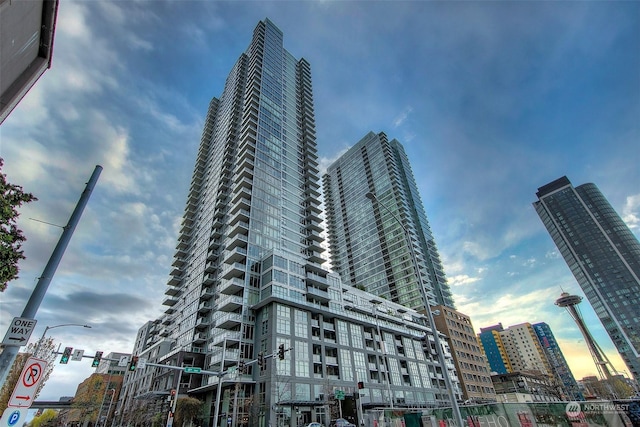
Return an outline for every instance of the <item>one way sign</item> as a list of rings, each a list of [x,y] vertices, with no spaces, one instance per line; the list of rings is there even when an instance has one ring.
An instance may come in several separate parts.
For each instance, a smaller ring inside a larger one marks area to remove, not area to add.
[[[15,317],[12,321],[2,342],[3,345],[14,346],[22,346],[26,345],[37,322],[35,319],[23,318]]]

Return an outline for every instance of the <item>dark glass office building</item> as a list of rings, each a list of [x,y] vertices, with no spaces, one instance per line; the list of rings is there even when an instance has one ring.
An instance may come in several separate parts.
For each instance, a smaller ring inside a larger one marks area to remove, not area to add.
[[[612,340],[631,373],[637,380],[640,375],[640,242],[594,184],[589,183],[574,187],[566,176],[539,188],[536,194],[539,200],[533,204],[542,221]]]

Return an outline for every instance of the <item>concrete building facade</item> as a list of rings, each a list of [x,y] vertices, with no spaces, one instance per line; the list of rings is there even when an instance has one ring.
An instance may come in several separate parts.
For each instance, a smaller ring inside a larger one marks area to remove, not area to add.
[[[491,378],[491,372],[489,364],[475,334],[470,317],[451,308],[440,305],[432,308],[437,330],[443,333],[448,338],[448,342],[453,358],[463,394],[464,400],[470,403],[495,402],[496,397]]]

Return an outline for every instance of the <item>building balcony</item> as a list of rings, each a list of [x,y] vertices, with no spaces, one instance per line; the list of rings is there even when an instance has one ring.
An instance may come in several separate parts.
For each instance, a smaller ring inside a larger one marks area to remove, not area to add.
[[[214,295],[213,288],[208,286],[203,288],[202,289],[200,296],[200,299],[201,301],[205,301],[211,299],[213,296]]]
[[[244,264],[236,262],[230,265],[225,265],[222,272],[222,278],[225,279],[239,278],[244,275],[246,266]]]
[[[222,333],[218,333],[213,336],[210,343],[214,346],[219,346],[225,342],[229,343],[233,343],[240,342],[241,338],[241,334],[240,331],[223,331]]]
[[[211,262],[207,264],[205,269],[204,272],[206,274],[211,274],[216,272],[220,266],[219,263],[215,262]]]
[[[329,285],[327,278],[311,272],[307,272],[306,275],[306,280],[307,284],[312,285],[314,285],[323,290],[324,290],[328,289]]]
[[[179,296],[183,291],[183,289],[179,287],[173,286],[169,286],[165,291],[165,295],[167,295],[175,297]]]
[[[315,263],[320,264],[325,261],[322,257],[320,252],[314,251],[306,250],[304,254],[303,254],[306,258],[306,260],[312,263]]]
[[[315,299],[327,302],[331,299],[330,298],[328,292],[312,287],[307,287],[307,297],[311,296]]]
[[[249,227],[249,223],[244,221],[238,221],[232,226],[230,226],[230,228],[227,234],[229,238],[233,238],[236,234],[240,233],[245,234],[248,232]]]
[[[325,364],[328,365],[338,366],[338,358],[336,357],[327,357],[329,356],[325,357]]]
[[[238,325],[242,322],[242,314],[238,313],[228,313],[218,317],[216,320],[216,327],[224,328],[228,329]]]
[[[229,251],[224,261],[225,264],[232,264],[237,262],[244,263],[246,259],[247,255],[247,249],[242,247],[235,247],[233,250]]]
[[[221,240],[218,238],[212,238],[214,239],[210,240],[208,249],[211,250],[216,250],[220,247],[221,243]]]
[[[239,349],[231,349],[227,348],[223,353],[222,349],[212,355],[211,358],[210,366],[217,364],[219,365],[222,362],[223,354],[224,353],[225,366],[227,362],[234,362],[230,364],[238,363],[237,362],[239,359],[240,354]]]
[[[174,306],[178,301],[178,299],[174,297],[169,296],[163,300],[162,305],[170,306]]]
[[[207,286],[213,285],[218,279],[218,278],[217,274],[205,274],[203,282],[204,285]]]
[[[247,235],[243,234],[236,234],[234,237],[229,239],[228,242],[229,242],[226,248],[228,250],[230,250],[238,246],[246,247],[248,242],[248,238]]]
[[[250,215],[250,210],[240,209],[234,213],[231,217],[229,223],[232,226],[239,221],[245,222],[245,223],[249,221]]]
[[[186,262],[185,259],[181,258],[175,258],[172,264],[173,267],[180,268],[184,266]]]
[[[203,344],[207,339],[207,334],[204,332],[196,332],[194,335],[193,339],[193,343],[196,344]]]
[[[251,201],[250,198],[243,197],[236,200],[234,200],[233,204],[229,212],[232,216],[234,214],[239,210],[246,210],[250,209],[251,205]]]
[[[309,230],[317,232],[321,232],[324,230],[321,226],[319,221],[315,221],[308,219],[307,221],[306,219],[304,225],[307,230]]]
[[[240,278],[234,278],[229,280],[223,280],[219,286],[219,293],[232,295],[235,294],[244,288],[244,280]]]
[[[211,311],[212,309],[212,304],[206,301],[201,303],[200,304],[198,308],[198,312],[202,314],[203,313],[207,313]]]
[[[217,306],[217,310],[226,312],[230,312],[239,309],[243,304],[243,297],[235,295],[224,295],[219,298],[216,302]]]
[[[208,328],[211,324],[211,320],[207,318],[198,318],[196,322],[195,327],[197,329],[201,329]]]

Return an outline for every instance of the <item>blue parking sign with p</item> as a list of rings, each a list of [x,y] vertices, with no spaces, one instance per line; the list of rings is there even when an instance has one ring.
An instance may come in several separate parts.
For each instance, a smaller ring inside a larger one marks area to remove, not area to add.
[[[3,413],[0,419],[0,427],[18,427],[22,425],[27,413],[28,408],[7,407]]]

